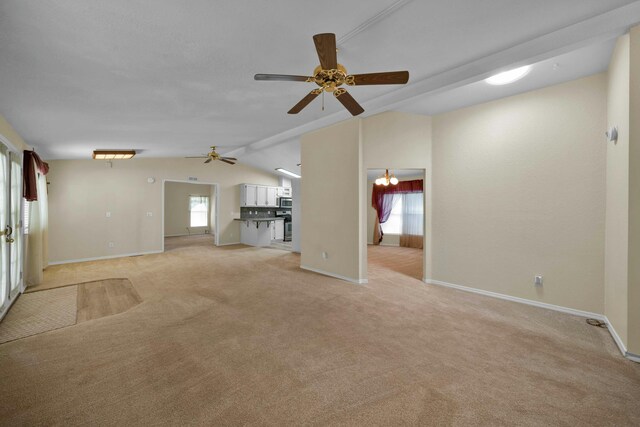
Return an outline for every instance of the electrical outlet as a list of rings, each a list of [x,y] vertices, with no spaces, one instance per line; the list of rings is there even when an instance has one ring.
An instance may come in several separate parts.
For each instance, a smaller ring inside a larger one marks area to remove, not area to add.
[[[114,242],[109,242],[108,245],[111,249],[112,248],[115,246]]]
[[[111,212],[109,211],[106,212],[106,217],[109,218],[111,217]]]
[[[322,258],[326,260],[327,258],[328,260],[328,253],[325,251],[323,251],[322,254]]]
[[[152,212],[148,212],[146,213],[147,217],[152,217],[153,215],[153,213]]]
[[[541,275],[536,275],[534,279],[534,285],[537,286],[542,286],[543,284],[543,276]]]

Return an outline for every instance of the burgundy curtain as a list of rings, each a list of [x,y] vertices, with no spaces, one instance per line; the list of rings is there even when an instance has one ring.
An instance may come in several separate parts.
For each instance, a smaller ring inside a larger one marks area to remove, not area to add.
[[[387,221],[393,207],[396,197],[393,195],[398,194],[419,192],[423,192],[423,180],[412,180],[410,181],[402,181],[395,185],[384,186],[380,185],[373,185],[372,196],[372,207],[377,211],[377,223],[374,230],[374,244],[379,244],[382,240],[384,234],[382,230],[381,224]]]
[[[33,201],[37,200],[37,181],[36,170],[44,175],[48,174],[49,167],[47,163],[43,161],[34,151],[25,150],[23,153],[23,197],[28,201]]]

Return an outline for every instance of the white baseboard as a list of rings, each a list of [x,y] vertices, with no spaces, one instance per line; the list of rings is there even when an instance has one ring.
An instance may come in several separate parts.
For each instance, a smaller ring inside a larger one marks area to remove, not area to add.
[[[601,314],[550,304],[526,299],[484,290],[450,283],[431,279],[422,279],[426,283],[446,287],[500,299],[519,303],[569,314],[587,318],[591,318],[606,322],[608,330],[623,356],[632,361],[640,363],[640,356],[628,352],[624,344],[607,317]]]
[[[58,261],[49,262],[48,265],[57,265],[83,262],[101,260],[120,258],[135,256],[154,254],[162,253],[161,249],[155,251],[151,251],[132,253],[112,255],[106,256],[77,259]]]
[[[200,236],[209,235],[213,236],[213,233],[202,233],[195,232],[188,234],[189,233],[180,234],[176,234],[164,235],[165,238],[170,237],[177,237],[196,236]]]
[[[314,268],[302,265],[301,264],[300,268],[320,274],[324,275],[347,281],[353,283],[360,284],[364,284],[368,283],[368,279],[355,279],[344,276]]]
[[[216,246],[223,246],[238,245],[243,243],[240,242],[233,242],[229,243],[221,243]]]
[[[505,300],[548,309],[578,316],[597,319],[597,320],[606,321],[604,316],[600,314],[551,304],[512,296],[495,292],[459,285],[453,284],[441,281],[431,279],[425,281],[426,283],[441,286],[452,288],[464,291],[492,297]]]
[[[605,321],[607,325],[607,328],[612,336],[621,353],[627,358],[635,362],[640,363],[640,355],[638,355],[628,352],[626,346],[620,337],[612,324],[605,315]]]

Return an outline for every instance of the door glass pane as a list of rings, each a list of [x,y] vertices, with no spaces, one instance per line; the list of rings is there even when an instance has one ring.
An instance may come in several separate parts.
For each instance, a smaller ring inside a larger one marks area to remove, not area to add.
[[[8,203],[7,196],[8,192],[7,165],[7,153],[5,147],[0,143],[0,230],[3,231],[8,223],[7,218],[7,207]],[[5,240],[5,236],[0,236],[0,306],[3,306],[7,299],[7,268],[8,263],[7,256],[7,250]]]
[[[11,183],[10,224],[13,229],[13,233],[11,236],[15,241],[11,244],[10,255],[10,263],[11,297],[16,292],[20,284],[22,269],[22,240],[21,217],[22,183],[22,168],[16,156],[11,152]]]

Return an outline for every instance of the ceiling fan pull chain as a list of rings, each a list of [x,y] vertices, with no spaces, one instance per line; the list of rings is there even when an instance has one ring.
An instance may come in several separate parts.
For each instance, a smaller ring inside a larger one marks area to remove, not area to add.
[[[325,110],[324,105],[324,91],[322,91],[322,111],[324,111]]]

